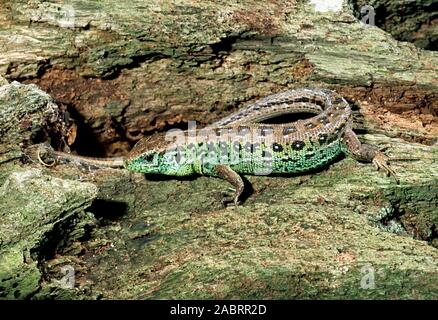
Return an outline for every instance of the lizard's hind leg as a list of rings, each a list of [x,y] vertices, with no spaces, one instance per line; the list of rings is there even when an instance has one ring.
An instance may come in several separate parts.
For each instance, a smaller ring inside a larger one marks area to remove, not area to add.
[[[244,183],[242,179],[239,175],[238,173],[237,173],[228,166],[226,165],[219,164],[214,167],[214,172],[216,176],[225,180],[232,184],[235,189],[234,195],[233,199],[236,206],[239,204],[239,200],[238,202],[240,196],[243,192],[244,188]],[[226,198],[224,198],[222,202],[225,205],[227,201],[228,202]]]

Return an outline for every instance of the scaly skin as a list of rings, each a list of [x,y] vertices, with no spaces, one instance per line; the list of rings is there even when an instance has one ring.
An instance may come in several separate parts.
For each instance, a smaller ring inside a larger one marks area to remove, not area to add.
[[[360,143],[352,130],[351,119],[351,110],[345,99],[333,91],[324,89],[312,89],[304,88],[271,95],[243,109],[208,126],[203,133],[191,137],[189,132],[183,132],[177,141],[169,141],[164,134],[157,134],[140,140],[125,160],[125,166],[128,170],[148,174],[160,174],[176,176],[186,176],[196,174],[219,177],[229,181],[236,189],[233,200],[237,204],[243,189],[243,182],[239,174],[301,173],[321,167],[331,162],[344,152],[362,161],[373,162],[378,169],[382,168],[390,175],[396,177],[394,172],[388,165],[388,158],[372,146]],[[275,117],[300,112],[306,112],[316,114],[312,118],[288,123],[274,124],[264,124],[259,122]]]

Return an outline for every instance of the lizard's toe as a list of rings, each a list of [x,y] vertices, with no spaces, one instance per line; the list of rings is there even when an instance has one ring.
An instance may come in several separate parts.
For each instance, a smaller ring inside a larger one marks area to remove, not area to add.
[[[388,177],[391,176],[395,179],[398,184],[399,180],[395,172],[390,166],[389,162],[390,158],[380,152],[377,152],[372,161],[375,166],[378,169],[376,170],[383,169]]]
[[[379,151],[382,152],[383,152],[389,149],[390,147],[391,149],[391,145],[389,144],[383,144],[385,145],[381,145],[379,148]]]
[[[240,202],[237,195],[234,199],[234,204],[236,207],[240,205]]]
[[[234,203],[235,206],[241,205],[239,199],[240,193],[236,192],[237,191],[233,188],[229,188],[227,191],[223,191],[222,194],[221,204],[225,209],[229,204]]]
[[[373,160],[373,163],[376,170],[379,171],[380,170],[380,166],[379,166],[378,162]]]
[[[236,207],[240,205],[240,201],[239,201],[238,197],[231,197],[225,196],[227,197],[223,197],[221,200],[222,207],[225,208],[230,204],[234,203],[234,204]]]

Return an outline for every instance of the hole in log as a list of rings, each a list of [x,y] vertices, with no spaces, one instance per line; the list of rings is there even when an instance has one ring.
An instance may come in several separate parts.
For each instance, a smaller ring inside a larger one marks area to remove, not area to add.
[[[124,215],[127,213],[128,207],[125,202],[116,201],[102,200],[98,199],[93,202],[89,209],[89,211],[93,213],[100,223],[104,225],[107,223],[111,223],[112,221],[116,221],[120,219]]]

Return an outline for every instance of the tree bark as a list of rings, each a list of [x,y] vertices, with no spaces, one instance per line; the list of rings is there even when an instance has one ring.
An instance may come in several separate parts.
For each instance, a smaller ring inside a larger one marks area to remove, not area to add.
[[[181,2],[129,1],[2,1],[0,17],[0,86],[1,159],[0,164],[0,215],[5,223],[0,235],[0,255],[17,264],[3,265],[0,280],[7,279],[0,296],[24,298],[170,298],[406,298],[436,298],[438,281],[437,227],[438,223],[438,54],[395,39],[381,29],[361,23],[347,5],[339,12],[319,12],[305,1]],[[115,170],[90,171],[66,165],[42,169],[40,164],[20,160],[25,146],[50,140],[56,148],[63,142],[82,155],[124,155],[141,136],[173,127],[184,128],[190,119],[205,125],[267,94],[303,86],[331,87],[346,97],[355,110],[355,126],[362,141],[391,146],[387,153],[395,157],[411,157],[419,160],[392,164],[400,177],[400,186],[371,166],[346,158],[317,173],[291,177],[247,177],[253,188],[242,207],[222,209],[219,200],[226,183],[212,178],[158,180]],[[73,292],[59,284],[61,266],[74,267],[77,290]],[[19,186],[28,173],[37,174],[37,188],[28,190]],[[33,204],[47,201],[43,220]],[[38,253],[28,258],[31,264],[19,260],[25,251]],[[19,241],[13,243],[8,231],[17,229]],[[99,223],[94,222],[86,212],[91,212]],[[14,281],[13,273],[26,280]],[[49,95],[28,83],[37,84]]]

